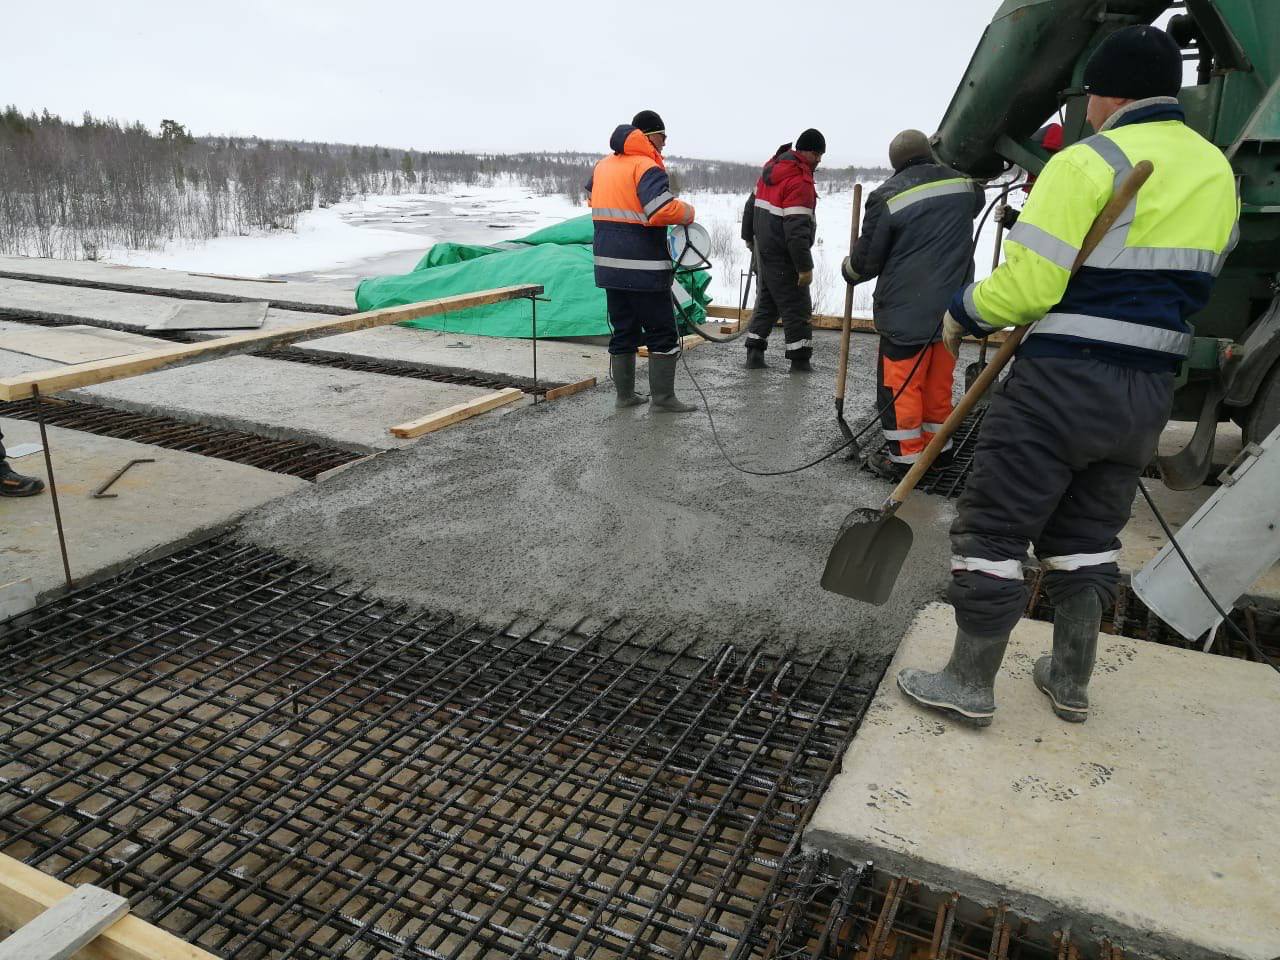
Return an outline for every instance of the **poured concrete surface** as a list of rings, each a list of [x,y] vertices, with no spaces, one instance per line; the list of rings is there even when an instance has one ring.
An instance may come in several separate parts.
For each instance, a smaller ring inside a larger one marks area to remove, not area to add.
[[[510,378],[520,381],[533,381],[533,341],[451,333],[396,326],[388,326],[312,340],[295,345],[300,349],[321,354],[359,357],[431,368],[444,368],[481,376]],[[598,343],[563,340],[539,340],[537,344],[537,372],[540,382],[573,383],[593,376],[602,381],[608,375],[609,363],[606,345],[603,339]]]
[[[79,580],[110,571],[149,552],[221,529],[245,512],[268,501],[310,486],[306,481],[216,459],[49,426],[48,431],[73,577]],[[46,493],[28,498],[0,498],[0,582],[30,577],[37,595],[61,589],[64,579],[50,496]],[[0,418],[6,444],[39,440],[36,423]],[[111,487],[117,498],[96,500],[89,495],[129,461],[149,457],[157,462],[135,466]],[[47,479],[43,455],[24,458],[17,467],[22,473]]]
[[[93,284],[139,292],[157,294],[182,292],[201,295],[210,299],[241,300],[266,300],[293,309],[316,309],[328,312],[355,312],[354,291],[316,282],[281,282],[249,278],[222,277],[174,270],[117,265],[96,262],[27,257],[0,256],[0,278],[58,281],[68,284]]]
[[[475,387],[242,356],[234,356],[65,392],[64,396],[147,414],[161,414],[221,428],[243,430],[264,436],[312,441],[363,452],[389,449],[415,442],[391,436],[390,427],[493,392]]]
[[[940,596],[948,576],[946,532],[952,505],[927,495],[911,500],[902,512],[915,529],[915,545],[892,600],[883,607],[866,606],[821,590],[818,579],[840,523],[851,507],[880,503],[890,489],[839,455],[803,473],[777,477],[746,476],[721,461],[703,412],[686,415],[654,414],[644,407],[616,412],[608,384],[594,390],[431,437],[430,441],[353,466],[317,487],[258,512],[245,522],[247,535],[266,545],[336,567],[385,596],[402,597],[494,622],[525,612],[565,619],[617,613],[659,631],[673,627],[708,644],[731,640],[747,646],[756,639],[810,649],[829,643],[874,654],[888,653],[921,604]],[[711,399],[723,440],[737,461],[756,468],[791,467],[811,460],[840,442],[831,397],[838,334],[817,337],[816,374],[792,376],[775,348],[766,371],[744,371],[742,345],[700,348],[685,357]],[[851,365],[848,410],[852,420],[872,406],[875,340],[860,337]],[[676,387],[686,399],[698,399],[683,368]]]
[[[1083,726],[1058,721],[1031,681],[1032,664],[1051,647],[1051,624],[1021,621],[997,681],[997,714],[986,731],[959,727],[905,700],[893,678],[903,665],[940,669],[950,652],[955,626],[949,606],[927,607],[903,642],[836,777],[805,833],[806,847],[826,850],[846,861],[873,859],[878,866],[993,905],[999,901],[1034,919],[1068,924],[1095,937],[1109,936],[1132,954],[1194,960],[1223,957],[1269,960],[1280,952],[1280,769],[1271,735],[1280,723],[1280,676],[1264,665],[1103,635],[1091,689],[1091,716]]]

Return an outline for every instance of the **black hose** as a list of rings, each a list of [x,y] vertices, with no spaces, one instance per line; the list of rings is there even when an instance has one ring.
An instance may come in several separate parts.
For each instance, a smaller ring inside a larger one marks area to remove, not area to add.
[[[1254,640],[1250,637],[1233,622],[1206,585],[1177,540],[1171,528],[1157,507],[1145,485],[1139,480],[1138,485],[1139,489],[1162,529],[1198,587],[1209,601],[1226,626],[1233,632],[1238,639],[1242,640],[1260,661],[1280,672],[1280,665],[1261,650]]]
[[[755,476],[780,476],[801,472],[822,463],[854,444],[875,425],[883,414],[892,408],[915,376],[927,351],[923,349],[917,354],[915,362],[902,385],[884,406],[876,410],[866,425],[852,437],[816,459],[799,466],[775,470],[757,470],[739,465],[733,461],[719,436],[707,396],[689,366],[682,350],[680,354],[681,362],[699,394],[713,434],[713,438],[722,457],[730,467],[742,473]],[[971,257],[976,255],[977,245],[983,228],[996,203],[1007,198],[1010,191],[1019,183],[1017,179],[1004,184],[1001,193],[987,204],[974,233],[971,245]],[[720,343],[731,342],[743,334],[746,327],[727,339],[714,338],[704,333],[694,324],[688,324],[706,339]],[[939,320],[927,343],[932,343],[942,329],[945,315]]]

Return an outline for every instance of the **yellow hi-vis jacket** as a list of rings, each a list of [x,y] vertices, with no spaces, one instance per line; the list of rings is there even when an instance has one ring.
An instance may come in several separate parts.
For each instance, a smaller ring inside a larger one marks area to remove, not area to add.
[[[1057,153],[1045,167],[1004,247],[1005,262],[987,278],[957,293],[948,309],[974,335],[983,336],[996,329],[1039,321],[1019,349],[1022,356],[1090,356],[1126,366],[1152,370],[1172,370],[1188,353],[1193,331],[1186,320],[1205,306],[1215,279],[1238,238],[1239,199],[1233,172],[1222,152],[1183,123],[1183,110],[1174,97],[1139,100],[1117,111],[1100,132]],[[1070,271],[1087,232],[1122,180],[1143,159],[1153,163],[1154,173],[1073,278]]]

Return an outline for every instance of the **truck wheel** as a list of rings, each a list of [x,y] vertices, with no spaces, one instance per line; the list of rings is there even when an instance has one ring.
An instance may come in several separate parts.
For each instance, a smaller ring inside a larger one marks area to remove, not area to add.
[[[1248,409],[1247,418],[1243,426],[1243,439],[1245,443],[1259,442],[1266,438],[1280,423],[1280,363],[1277,363],[1268,373],[1259,388],[1253,402]]]

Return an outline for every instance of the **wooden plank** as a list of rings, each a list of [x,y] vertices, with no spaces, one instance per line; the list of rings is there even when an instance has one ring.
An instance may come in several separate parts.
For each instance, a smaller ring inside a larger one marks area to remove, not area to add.
[[[515,402],[523,396],[523,392],[516,388],[506,388],[481,397],[451,406],[421,418],[391,427],[389,432],[394,436],[405,439],[414,438],[443,428],[495,408]]]
[[[707,341],[696,334],[692,334],[682,337],[680,342],[682,350],[689,350]],[[648,347],[642,345],[638,350],[637,355],[642,358],[647,358],[649,355]]]
[[[76,955],[77,960],[219,960],[214,955],[192,945],[134,916],[125,916],[106,929]],[[6,855],[0,854],[0,926],[16,929],[24,926],[71,894],[74,888],[61,881]]]
[[[262,348],[286,345],[297,341],[366,329],[539,294],[544,290],[541,285],[519,285],[313,321],[281,329],[256,331],[187,345],[163,348],[127,357],[93,362],[0,379],[0,400],[16,400],[32,396],[34,386],[45,394],[127,378],[162,368],[243,353]]]
[[[816,329],[842,330],[843,318],[827,315],[812,315],[810,324]],[[723,319],[737,319],[738,313],[736,308],[712,306],[707,308],[707,316]],[[872,320],[854,317],[850,326],[854,332],[877,333]],[[1008,335],[1002,331],[997,331],[988,338],[990,343],[1002,343]],[[968,342],[981,343],[979,338],[967,337]],[[781,326],[783,321],[779,320],[776,326]]]
[[[90,885],[82,885],[0,943],[0,960],[67,960],[129,912],[128,900],[106,890]]]
[[[573,395],[595,386],[598,378],[590,377],[585,379],[548,390],[543,398],[548,401]]]

